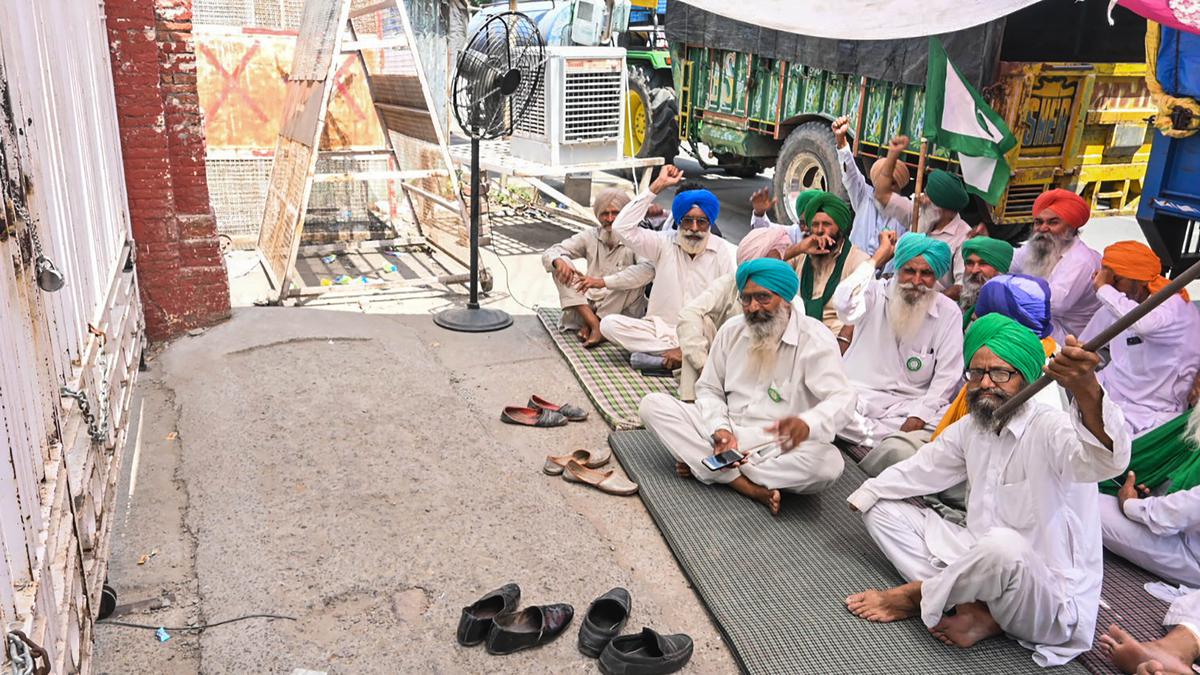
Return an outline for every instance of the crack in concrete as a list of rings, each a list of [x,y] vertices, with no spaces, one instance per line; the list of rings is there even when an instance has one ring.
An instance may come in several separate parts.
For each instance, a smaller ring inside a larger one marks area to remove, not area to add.
[[[332,343],[341,342],[370,342],[375,338],[353,337],[298,337],[284,340],[275,341],[240,349],[226,353],[225,356],[239,356],[255,352],[260,350],[273,348],[281,346],[306,343],[321,342],[328,342]]]

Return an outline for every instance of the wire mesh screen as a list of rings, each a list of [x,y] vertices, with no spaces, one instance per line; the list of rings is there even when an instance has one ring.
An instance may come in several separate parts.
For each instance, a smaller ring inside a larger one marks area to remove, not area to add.
[[[315,182],[312,189],[301,244],[326,243],[331,241],[391,238],[418,234],[402,191],[396,183],[383,180]],[[215,214],[219,234],[228,235],[236,247],[252,248],[257,240],[262,219],[272,162],[271,158],[207,158],[206,163],[211,204]],[[331,157],[318,159],[317,173],[340,173],[386,171],[390,168],[387,158],[356,159]]]
[[[303,10],[304,0],[192,0],[193,24],[265,28],[290,31],[298,31]]]

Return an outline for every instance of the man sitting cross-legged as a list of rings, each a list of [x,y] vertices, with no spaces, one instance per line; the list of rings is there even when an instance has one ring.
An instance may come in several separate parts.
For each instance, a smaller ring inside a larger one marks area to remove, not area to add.
[[[679,393],[681,400],[695,401],[695,384],[706,363],[710,347],[717,331],[730,319],[741,314],[741,306],[735,274],[731,273],[714,280],[705,291],[689,302],[680,310],[677,327],[678,339],[683,358],[680,380]],[[739,264],[753,259],[765,257],[781,259],[788,247],[789,235],[781,228],[758,228],[747,233],[737,247],[737,259]]]
[[[1043,373],[1046,356],[1038,336],[1008,317],[994,313],[977,319],[965,337],[970,414],[913,456],[869,480],[847,498],[852,508],[861,512],[869,534],[908,583],[885,591],[871,590],[847,597],[849,611],[866,620],[886,622],[918,616],[939,641],[966,648],[985,638],[1006,633],[1034,652],[1033,661],[1042,666],[1062,665],[1091,647],[1099,605],[1103,565],[1096,482],[1118,475],[1129,459],[1130,441],[1120,411],[1105,394],[1094,373],[1100,357],[1081,348],[1073,336],[1044,370],[1075,397],[1069,413],[1030,400],[998,418],[998,408]],[[941,491],[966,479],[970,487],[965,528],[945,521],[933,511],[901,501],[911,497]]]
[[[853,340],[843,356],[847,375],[859,394],[857,412],[851,424],[838,433],[842,439],[871,448],[883,437],[897,431],[931,430],[956,389],[962,374],[962,341],[961,314],[953,300],[933,290],[937,280],[951,267],[951,249],[943,242],[910,232],[901,237],[896,247],[895,260],[898,272],[891,280],[874,280],[874,262],[865,263],[837,287],[832,300],[841,321],[854,326]]]
[[[631,365],[641,370],[673,370],[680,367],[682,359],[676,332],[679,311],[689,301],[701,293],[715,279],[736,269],[735,245],[710,234],[710,226],[717,218],[720,209],[718,199],[708,190],[691,190],[679,193],[672,202],[672,214],[680,229],[660,233],[640,228],[639,224],[658,193],[683,181],[683,172],[675,166],[666,165],[648,189],[624,207],[613,223],[613,231],[635,254],[650,261],[656,269],[644,319],[612,314],[601,319],[600,328],[602,336],[631,352]]]
[[[601,343],[600,320],[611,313],[640,318],[645,313],[646,299],[643,290],[654,274],[653,264],[636,258],[633,251],[618,239],[611,228],[619,212],[630,200],[623,190],[605,189],[593,199],[593,209],[599,222],[597,227],[578,233],[547,249],[542,256],[543,266],[552,274],[559,293],[562,312],[560,327],[565,330],[576,330],[585,347],[592,347]],[[582,274],[574,267],[573,259],[586,259],[586,274]]]
[[[1105,517],[1103,524],[1105,546],[1111,550],[1170,582],[1200,589],[1200,487],[1159,497],[1150,496],[1144,486],[1136,486],[1136,475],[1131,472],[1119,493],[1116,504],[1107,505],[1120,519]],[[1183,674],[1191,675],[1193,662],[1200,658],[1200,591],[1193,591],[1172,602],[1163,622],[1164,626],[1175,626],[1164,637],[1142,644],[1114,623],[1101,638],[1100,648],[1126,673],[1137,672]],[[1193,410],[1187,435],[1194,448],[1200,448],[1200,408]]]
[[[835,340],[827,329],[791,304],[799,285],[793,268],[778,260],[762,258],[740,264],[736,278],[744,316],[732,318],[718,332],[697,387],[696,404],[687,404],[661,392],[648,395],[640,404],[641,419],[675,457],[679,474],[706,483],[725,483],[741,494],[762,503],[776,516],[780,510],[780,492],[814,493],[825,489],[840,477],[844,464],[840,453],[832,443],[836,431],[850,418],[856,397],[843,372]],[[734,468],[713,472],[703,466],[703,458],[736,449],[747,457]],[[765,454],[750,454],[757,447],[764,446]]]

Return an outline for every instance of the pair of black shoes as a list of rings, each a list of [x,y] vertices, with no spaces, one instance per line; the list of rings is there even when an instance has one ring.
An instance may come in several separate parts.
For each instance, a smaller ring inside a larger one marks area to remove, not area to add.
[[[464,646],[473,646],[483,642],[488,653],[495,655],[509,654],[551,642],[562,633],[573,618],[574,610],[571,605],[562,603],[527,607],[517,612],[521,593],[518,584],[510,583],[485,595],[470,606],[463,609],[457,632],[457,641]]]
[[[630,615],[632,601],[627,589],[617,587],[592,602],[583,618],[578,639],[578,650],[589,657],[599,659],[600,670],[607,675],[663,675],[678,671],[689,661],[693,651],[693,642],[688,635],[661,635],[649,628],[643,628],[641,633],[619,636]],[[509,584],[486,595],[463,611],[458,628],[458,641],[467,647],[486,640],[487,651],[492,654],[506,654],[550,642],[563,632],[573,615],[572,606],[563,604],[531,607],[516,613],[521,589],[515,584]]]

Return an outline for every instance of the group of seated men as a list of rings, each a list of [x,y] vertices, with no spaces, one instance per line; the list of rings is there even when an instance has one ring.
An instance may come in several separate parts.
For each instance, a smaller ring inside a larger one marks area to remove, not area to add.
[[[1144,244],[1125,240],[1096,253],[1077,236],[1090,217],[1090,206],[1074,192],[1052,189],[1035,200],[1031,238],[1019,248],[967,225],[959,215],[970,200],[961,180],[943,171],[932,171],[920,195],[900,197],[909,175],[898,159],[909,140],[894,138],[885,157],[873,163],[869,186],[846,145],[847,121],[838,119],[833,128],[849,204],[829,192],[805,191],[794,202],[797,224],[775,226],[764,215],[774,202],[764,190],[753,196],[752,230],[736,247],[712,233],[721,207],[713,193],[691,187],[675,194],[670,213],[675,226],[658,231],[644,223],[656,195],[683,182],[682,171],[667,165],[646,191],[632,199],[611,189],[594,200],[599,226],[546,251],[544,262],[561,292],[564,329],[575,330],[588,347],[609,340],[630,352],[633,368],[680,375],[680,398],[653,393],[640,402],[641,419],[673,455],[679,475],[708,484],[721,483],[779,514],[783,493],[818,493],[839,480],[845,464],[835,440],[867,450],[859,466],[871,477],[847,499],[906,583],[893,589],[864,591],[845,599],[849,610],[866,621],[887,622],[918,616],[937,639],[963,648],[1002,633],[1018,640],[1043,667],[1062,664],[1091,648],[1100,604],[1103,546],[1171,582],[1200,587],[1200,413],[1190,414],[1200,395],[1200,313],[1184,292],[1173,296],[1093,353],[1083,345],[1166,284],[1157,256]],[[1189,673],[1200,652],[1200,591],[1175,599],[1163,624],[1176,627],[1159,640],[1142,643],[1113,625],[1100,646],[1126,672]],[[1045,373],[1054,382],[1022,404],[1003,405]],[[731,449],[743,455],[733,466],[712,471],[702,461]],[[927,494],[949,506],[959,519],[906,501]],[[576,258],[586,258],[586,273],[574,267]]]

